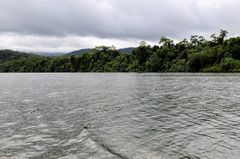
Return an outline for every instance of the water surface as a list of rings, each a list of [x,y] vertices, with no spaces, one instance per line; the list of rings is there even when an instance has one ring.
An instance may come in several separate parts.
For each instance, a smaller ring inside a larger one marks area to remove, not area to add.
[[[227,159],[239,159],[240,153],[240,74],[141,74],[127,73],[125,74],[0,74],[0,158],[19,159],[29,158],[36,159],[48,158],[73,159],[77,158],[84,159]]]

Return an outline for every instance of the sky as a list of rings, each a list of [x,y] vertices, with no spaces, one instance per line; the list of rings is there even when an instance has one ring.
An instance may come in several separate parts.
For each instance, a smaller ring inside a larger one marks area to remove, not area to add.
[[[30,52],[68,52],[84,48],[90,48],[101,45],[114,46],[118,48],[138,46],[140,41],[144,40],[153,45],[158,43],[160,37],[165,36],[176,40],[176,41],[188,38],[192,35],[202,35],[208,37],[214,33],[218,33],[221,28],[230,32],[229,36],[236,36],[240,35],[240,0],[0,0],[0,49],[9,49]]]

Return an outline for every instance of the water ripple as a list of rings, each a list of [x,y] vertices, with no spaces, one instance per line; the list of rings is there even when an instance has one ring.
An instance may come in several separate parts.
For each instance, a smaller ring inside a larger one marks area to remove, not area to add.
[[[19,159],[31,158],[36,159],[44,158],[79,159],[227,159],[238,159],[240,155],[240,100],[239,85],[240,79],[238,74],[111,74],[0,74],[0,123],[0,158]]]

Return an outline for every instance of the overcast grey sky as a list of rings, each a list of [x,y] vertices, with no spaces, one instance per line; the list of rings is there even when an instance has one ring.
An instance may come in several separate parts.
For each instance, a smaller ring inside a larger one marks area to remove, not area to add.
[[[25,51],[51,51],[56,52],[61,51],[69,51],[82,48],[93,47],[97,45],[114,45],[119,48],[130,46],[137,46],[141,40],[145,40],[150,43],[157,42],[161,36],[166,36],[178,40],[189,37],[195,34],[210,36],[210,34],[217,32],[221,29],[226,29],[231,33],[230,36],[240,35],[240,0],[0,0],[0,49],[11,49]]]

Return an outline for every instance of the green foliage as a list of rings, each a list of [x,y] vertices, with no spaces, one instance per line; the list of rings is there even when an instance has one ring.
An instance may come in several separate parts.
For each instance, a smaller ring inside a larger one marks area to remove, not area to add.
[[[37,55],[29,54],[25,53],[16,51],[8,50],[0,50],[0,63],[3,62],[14,60],[25,58],[30,57],[36,56]]]
[[[226,58],[222,60],[221,63],[217,64],[214,65],[208,68],[206,68],[205,67],[204,72],[240,72],[240,61],[235,59],[230,58]]]
[[[190,71],[194,72],[198,72],[202,70],[203,68],[211,66],[215,64],[215,63],[219,63],[224,56],[224,51],[222,47],[220,45],[219,47],[215,46],[213,47],[208,47],[204,50],[200,52],[193,53],[188,55],[188,62]]]
[[[5,62],[1,64],[0,65],[0,72],[47,72],[48,70],[47,66],[49,65],[49,59],[45,57],[31,56],[33,57],[21,58],[17,60],[13,60]]]
[[[221,29],[219,35],[213,34],[210,41],[206,40],[203,36],[193,35],[189,40],[185,39],[177,43],[170,39],[165,37],[161,38],[158,45],[152,46],[148,45],[145,41],[140,42],[140,46],[133,50],[132,54],[127,54],[120,52],[113,46],[99,46],[93,49],[91,49],[89,53],[84,53],[79,55],[75,55],[55,57],[46,57],[8,50],[4,50],[0,51],[0,72],[240,72],[240,37],[231,38],[226,40],[225,39],[228,33],[227,31]]]
[[[135,61],[136,59],[140,67],[142,67],[146,62],[152,53],[151,47],[149,46],[144,45],[140,45],[138,48],[134,49],[133,54]]]
[[[226,46],[226,51],[231,58],[232,56],[232,58],[240,60],[240,37],[235,37],[237,38],[233,38],[229,39],[225,42]]]
[[[174,60],[172,64],[170,70],[169,68],[169,72],[187,72],[189,69],[189,65],[188,67],[187,63],[185,59],[180,59],[182,60],[178,59],[175,59],[177,60]]]
[[[79,63],[77,57],[73,55],[70,56],[71,72],[77,72],[79,67],[78,66]]]

